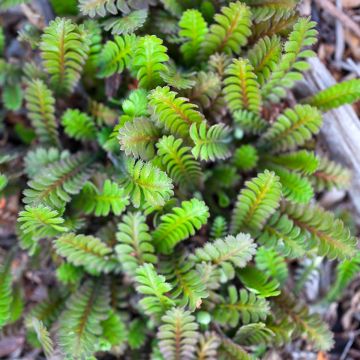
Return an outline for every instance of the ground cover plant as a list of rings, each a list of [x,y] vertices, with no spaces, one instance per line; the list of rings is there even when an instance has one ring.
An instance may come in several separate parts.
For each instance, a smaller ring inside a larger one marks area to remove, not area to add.
[[[2,29],[0,38],[3,117],[0,124],[4,137],[0,158],[0,185],[4,210],[11,195],[21,190],[21,209],[17,218],[17,238],[3,247],[0,274],[0,326],[5,331],[21,321],[26,326],[28,347],[41,347],[45,358],[90,359],[111,355],[127,359],[260,359],[267,350],[297,341],[316,350],[329,351],[333,345],[331,330],[300,293],[320,258],[337,261],[337,277],[322,301],[329,303],[338,297],[360,268],[357,241],[343,221],[316,203],[317,194],[329,189],[349,186],[351,175],[347,169],[315,151],[316,137],[322,125],[322,113],[360,99],[360,79],[343,82],[312,96],[296,99],[290,91],[308,68],[307,58],[315,55],[311,49],[316,42],[316,25],[311,19],[298,17],[296,0],[288,1],[85,0],[52,2],[56,17],[42,28],[26,20],[18,35],[25,53],[14,61],[7,50],[7,29]],[[46,268],[46,299],[24,304],[22,269],[14,273],[14,258],[28,255],[28,267],[34,271]],[[3,10],[23,1],[7,0],[0,2]]]

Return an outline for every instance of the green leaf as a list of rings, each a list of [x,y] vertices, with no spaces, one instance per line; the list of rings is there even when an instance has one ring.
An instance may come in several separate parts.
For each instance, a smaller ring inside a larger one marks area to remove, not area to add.
[[[145,222],[146,218],[139,212],[134,213],[128,213],[123,216],[122,220],[118,225],[118,230],[116,233],[116,238],[118,243],[115,247],[116,254],[125,272],[131,276],[135,276],[137,268],[145,263],[156,263],[157,259],[152,242],[152,238],[149,232],[149,228]]]
[[[246,110],[258,115],[260,114],[262,103],[258,82],[253,68],[248,59],[234,59],[231,65],[227,67],[225,72],[224,89],[225,99],[229,109],[233,113],[242,110]]]
[[[129,67],[132,60],[133,53],[135,49],[137,43],[137,39],[135,35],[131,34],[132,35],[116,36],[114,37],[114,41],[107,41],[102,50],[99,56],[99,62],[100,70],[98,74],[99,77],[108,77],[116,73],[122,73],[125,68]]]
[[[280,294],[280,290],[278,290],[280,284],[274,279],[270,280],[262,271],[254,267],[249,266],[245,268],[237,271],[238,277],[248,290],[258,295],[258,297],[263,298],[272,297],[276,296]]]
[[[21,223],[20,227],[21,231],[25,234],[30,234],[34,239],[50,238],[63,232],[69,231],[64,224],[64,219],[62,218],[57,210],[53,210],[46,206],[40,204],[36,206],[31,206],[29,205],[25,206],[25,210],[19,213],[18,222]]]
[[[68,233],[63,235],[54,241],[54,244],[57,254],[67,259],[67,261],[76,266],[83,266],[90,274],[97,274],[101,272],[107,273],[113,270],[117,265],[117,261],[112,256],[112,249],[98,238],[90,235],[77,235],[73,233]]]
[[[280,115],[272,125],[261,137],[260,141],[263,146],[272,150],[270,151],[281,151],[292,150],[302,145],[314,135],[318,133],[322,124],[322,117],[320,112],[315,108],[308,105],[296,105],[293,109],[287,108],[282,115]]]
[[[143,26],[148,16],[148,12],[144,9],[136,10],[120,18],[111,18],[107,20],[103,23],[104,29],[107,31],[111,31],[111,35],[118,35],[129,34],[133,33],[137,30]]]
[[[160,75],[161,71],[165,71],[166,67],[163,63],[169,60],[167,53],[167,48],[163,44],[162,40],[154,35],[147,35],[139,39],[134,56],[134,60],[131,67],[137,72],[137,78],[139,82],[139,87],[150,89],[162,84],[163,81]]]
[[[200,124],[203,120],[203,115],[197,110],[197,106],[188,102],[187,98],[177,97],[177,92],[170,91],[170,87],[158,87],[152,91],[149,96],[149,102],[159,123],[163,125],[171,134],[180,136],[185,138],[188,137],[190,128],[193,123]]]
[[[309,104],[318,108],[323,111],[327,111],[341,106],[346,104],[350,104],[355,102],[360,99],[360,79],[355,79],[351,80],[345,81],[344,82],[333,85],[306,99],[305,102]]]
[[[197,58],[203,42],[208,31],[207,23],[205,21],[202,15],[198,10],[194,9],[189,9],[183,13],[179,23],[180,30],[179,32],[179,36],[185,38],[185,42],[181,45],[180,50],[183,55],[186,62],[189,63]]]
[[[58,333],[58,340],[60,348],[65,355],[71,358],[78,359],[82,359],[92,355],[97,350],[99,338],[102,332],[101,322],[108,318],[110,307],[109,305],[110,299],[109,291],[106,284],[97,281],[88,280],[78,289],[71,296],[66,303],[66,309],[61,315]]]
[[[231,131],[230,128],[222,124],[217,124],[212,126],[208,128],[206,122],[204,121],[197,126],[197,124],[192,124],[190,128],[190,136],[193,141],[195,145],[192,149],[192,152],[195,158],[202,160],[209,161],[209,160],[214,161],[217,159],[224,159],[230,156],[229,144],[230,140],[230,135]]]
[[[209,216],[209,209],[203,201],[194,198],[189,201],[183,201],[180,207],[173,208],[172,213],[163,215],[161,218],[161,223],[152,234],[155,246],[160,253],[169,254],[172,252],[174,247],[180,242],[195,234],[196,230],[198,230],[206,223]]]
[[[176,139],[172,136],[163,136],[156,145],[158,149],[157,153],[160,159],[162,164],[173,181],[179,185],[181,189],[195,189],[200,183],[202,176],[200,164],[196,161],[190,152],[190,148],[186,146],[183,146],[183,139]]]
[[[155,155],[155,144],[158,139],[160,135],[159,130],[150,119],[144,118],[136,118],[133,120],[129,120],[119,129],[118,138],[121,146],[121,150],[125,152],[126,155],[131,155],[136,158],[140,158],[145,161],[152,159]]]
[[[14,111],[19,110],[22,104],[23,96],[22,90],[19,84],[15,84],[13,85],[9,85],[3,88],[2,99],[4,106],[7,110],[11,110]]]
[[[240,229],[260,230],[266,222],[269,217],[273,214],[280,205],[281,189],[281,185],[277,176],[272,172],[265,170],[264,172],[259,174],[257,177],[250,180],[245,183],[246,187],[241,191],[237,199],[233,213],[230,228],[231,233],[237,233]]]
[[[179,308],[175,308],[167,311],[161,318],[162,324],[159,328],[157,335],[159,342],[159,347],[162,355],[167,359],[173,359],[192,358],[195,354],[197,341],[199,336],[198,331],[198,325],[195,321],[195,317],[188,311]]]
[[[12,281],[13,281],[12,277],[11,268],[11,257],[10,257],[0,265],[0,330],[10,319],[11,311],[11,304],[13,300]]]
[[[344,225],[344,224],[340,219],[336,219],[333,213],[326,211],[319,206],[315,205],[293,205],[289,204],[284,207],[284,211],[290,219],[294,221],[296,225],[308,233],[309,238],[308,241],[313,247],[317,247],[319,255],[331,258],[337,258],[344,259],[354,257],[356,250],[357,240]]]
[[[155,270],[153,264],[144,264],[136,269],[136,278],[137,286],[136,288],[137,292],[144,295],[144,297],[139,303],[144,310],[146,314],[151,315],[160,315],[175,304],[166,294],[171,290],[171,286],[166,282],[164,276],[158,275]]]
[[[184,256],[177,256],[179,255],[171,257],[168,261],[161,262],[161,270],[172,287],[171,298],[175,300],[176,304],[181,307],[187,307],[192,311],[200,307],[202,303],[202,299],[207,298],[209,295],[206,286],[203,282],[198,273],[194,268],[194,263]]]
[[[205,59],[217,52],[224,52],[228,54],[239,54],[242,46],[246,45],[247,39],[251,34],[250,25],[251,27],[250,9],[244,4],[239,1],[229,3],[229,7],[221,7],[221,13],[215,15],[215,24],[212,25],[202,44],[202,55]]]
[[[87,215],[92,213],[96,216],[108,216],[110,212],[116,215],[120,215],[124,211],[126,207],[129,203],[129,198],[125,194],[125,190],[116,183],[108,179],[106,179],[103,185],[102,192],[96,186],[89,182],[85,184],[80,195],[80,200],[82,208]]]
[[[44,67],[50,76],[51,86],[59,93],[71,93],[80,78],[81,72],[88,56],[89,48],[86,34],[83,27],[74,24],[71,20],[63,18],[57,18],[50,22],[49,26],[45,28],[41,40],[40,49]]]
[[[239,291],[233,286],[228,287],[228,299],[221,298],[221,302],[216,305],[214,313],[215,320],[221,324],[236,327],[239,323],[246,324],[253,322],[257,322],[260,320],[265,320],[270,311],[270,307],[266,300],[259,297],[253,293],[243,289]]]
[[[40,141],[45,144],[58,146],[59,144],[57,125],[55,118],[55,100],[51,91],[42,80],[34,80],[29,82],[25,92],[26,108],[33,127]]]
[[[77,140],[94,140],[96,137],[96,129],[95,124],[92,118],[85,113],[81,112],[77,109],[69,109],[62,115],[61,122],[64,127],[64,130],[67,135]]]
[[[77,153],[77,154],[58,160],[42,170],[31,180],[28,183],[29,188],[24,191],[25,196],[24,201],[26,204],[35,203],[35,204],[40,203],[58,208],[62,208],[64,204],[71,201],[70,193],[72,195],[79,193],[82,187],[91,175],[93,171],[91,165],[94,159],[89,155],[85,153]]]
[[[235,269],[245,267],[248,262],[252,259],[256,252],[256,245],[250,235],[240,233],[235,237],[230,235],[222,239],[218,239],[211,243],[210,242],[204,245],[204,247],[196,249],[194,254],[191,259],[199,263],[205,262],[210,263],[216,267],[220,267],[224,273],[227,279],[232,279],[235,275]]]
[[[126,159],[126,176],[123,181],[125,193],[129,195],[132,203],[137,208],[145,204],[149,204],[153,206],[163,206],[168,199],[173,195],[173,186],[170,178],[162,171],[148,162],[146,163],[140,160],[136,161],[132,159]]]

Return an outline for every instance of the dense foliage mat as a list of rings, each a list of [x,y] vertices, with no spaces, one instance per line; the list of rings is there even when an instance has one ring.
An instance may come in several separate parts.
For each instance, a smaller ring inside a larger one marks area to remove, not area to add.
[[[296,103],[290,91],[308,67],[306,59],[315,55],[311,49],[316,42],[316,24],[307,18],[298,18],[296,1],[128,0],[51,1],[57,17],[42,29],[26,20],[17,37],[24,49],[20,57],[12,55],[7,28],[0,31],[2,101],[4,108],[0,125],[4,135],[0,159],[1,219],[6,222],[6,204],[14,194],[21,194],[16,243],[4,246],[0,272],[0,328],[23,321],[27,328],[27,342],[33,347],[41,346],[47,359],[56,354],[65,359],[92,359],[107,352],[128,359],[251,359],[263,356],[267,350],[301,340],[317,350],[329,350],[334,346],[331,331],[301,294],[309,277],[323,259],[338,261],[337,278],[323,301],[330,302],[339,296],[360,266],[356,239],[342,221],[316,203],[317,193],[333,188],[347,187],[351,178],[348,170],[315,152],[315,139],[322,125],[322,112],[360,99],[360,80],[346,81]],[[46,271],[47,298],[36,304],[31,301],[24,306],[21,275],[12,271],[13,258],[29,255],[28,266],[31,271]],[[0,0],[0,9],[7,9],[24,1]]]

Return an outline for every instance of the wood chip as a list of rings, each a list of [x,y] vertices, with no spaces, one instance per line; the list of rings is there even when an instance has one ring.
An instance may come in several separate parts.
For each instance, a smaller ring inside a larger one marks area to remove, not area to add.
[[[342,0],[342,4],[344,8],[353,8],[360,7],[360,0]]]

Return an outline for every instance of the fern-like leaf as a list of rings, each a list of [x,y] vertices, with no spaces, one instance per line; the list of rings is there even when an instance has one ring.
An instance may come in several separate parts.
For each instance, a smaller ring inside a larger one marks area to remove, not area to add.
[[[281,185],[277,176],[272,172],[265,170],[265,172],[260,174],[255,178],[245,183],[246,187],[240,193],[237,199],[233,213],[230,228],[230,232],[234,234],[243,229],[258,230],[262,228],[266,221],[276,210],[280,203],[281,191]]]
[[[91,100],[89,104],[89,112],[94,119],[97,124],[102,125],[100,124],[114,125],[118,117],[118,116],[117,112],[113,109],[109,107],[108,107],[102,103],[92,100]]]
[[[305,100],[305,102],[323,111],[327,111],[341,106],[345,104],[350,104],[360,100],[360,79],[355,79],[351,80],[345,81],[344,82],[333,85],[322,91]]]
[[[144,310],[146,314],[151,315],[160,315],[175,304],[166,294],[171,290],[171,286],[166,282],[164,276],[158,275],[155,270],[153,264],[144,264],[136,269],[136,277],[135,279],[138,285],[137,285],[136,289],[138,293],[145,295],[145,296],[141,301],[140,299],[140,304]]]
[[[285,51],[274,70],[267,81],[263,85],[261,90],[264,100],[277,101],[286,95],[285,89],[292,87],[295,82],[302,79],[301,71],[305,71],[309,68],[309,64],[305,60],[309,57],[314,56],[314,52],[310,50],[304,50],[304,47],[313,45],[316,41],[317,32],[314,28],[316,24],[307,18],[300,18],[294,26],[293,30],[290,34],[288,40],[285,45]]]
[[[129,203],[129,198],[125,195],[125,191],[118,184],[108,179],[104,181],[102,192],[96,186],[89,182],[85,185],[80,195],[81,203],[82,208],[87,215],[92,213],[96,216],[107,216],[111,212],[116,215],[120,215],[124,211],[126,207]]]
[[[253,16],[254,22],[258,23],[262,22],[266,22],[266,20],[273,19],[277,19],[283,17],[290,17],[293,13],[293,11],[298,3],[298,0],[245,0],[244,2],[250,6]]]
[[[199,360],[217,360],[218,358],[218,349],[220,345],[220,339],[215,332],[206,332],[205,334],[201,334],[200,336],[198,348],[197,352],[196,357]]]
[[[162,324],[159,328],[157,336],[159,340],[159,346],[161,353],[165,358],[170,360],[183,359],[193,359],[196,351],[196,345],[199,336],[198,331],[198,325],[195,321],[195,317],[193,316],[189,312],[179,308],[173,308],[175,309],[168,310],[165,315],[161,318]]]
[[[106,339],[112,346],[119,346],[124,344],[127,339],[128,334],[125,323],[119,314],[112,310],[110,310],[109,315],[107,319],[101,322],[102,332],[102,338]]]
[[[280,38],[276,36],[271,37],[265,36],[258,41],[249,51],[247,55],[251,65],[252,65],[259,84],[262,85],[268,80],[271,74],[276,68],[281,56],[281,45]]]
[[[137,208],[145,204],[149,204],[153,206],[163,206],[168,199],[173,195],[173,186],[170,178],[162,171],[150,163],[145,163],[140,160],[136,161],[133,159],[126,159],[126,173],[123,181],[125,192],[130,195],[130,198],[134,206]]]
[[[234,113],[233,116],[235,121],[235,125],[240,128],[243,132],[251,134],[255,134],[257,135],[261,134],[268,128],[269,124],[263,118],[258,115],[253,113],[246,110],[242,110]]]
[[[266,156],[262,159],[266,162],[266,166],[273,164],[280,165],[286,169],[295,171],[300,173],[304,175],[310,175],[314,173],[318,169],[319,165],[319,158],[312,152],[304,150],[297,151],[269,156]]]
[[[235,237],[230,235],[222,239],[218,239],[214,242],[205,244],[203,248],[197,248],[192,258],[194,261],[199,263],[203,262],[210,263],[215,266],[221,268],[227,279],[232,279],[235,275],[235,269],[245,267],[248,262],[252,259],[256,252],[256,245],[250,235],[240,233]]]
[[[129,13],[120,18],[111,18],[107,20],[103,23],[104,28],[106,31],[110,31],[114,35],[118,35],[129,34],[133,33],[137,30],[143,26],[148,16],[148,12],[144,9],[139,9],[141,10],[136,10]]]
[[[40,141],[45,144],[58,146],[59,142],[57,126],[55,118],[55,107],[54,109],[55,100],[51,91],[42,80],[37,79],[29,83],[26,89],[25,94],[26,106],[31,123]]]
[[[225,99],[231,112],[233,113],[242,110],[246,110],[258,115],[259,115],[261,108],[261,97],[258,82],[253,68],[248,59],[235,59],[225,72],[224,89]]]
[[[198,10],[194,9],[189,9],[183,13],[179,23],[180,30],[179,35],[187,40],[181,45],[180,50],[183,55],[186,62],[189,63],[197,59],[202,44],[208,31],[208,27],[202,15]]]
[[[123,127],[120,128],[118,138],[122,149],[126,155],[131,155],[136,158],[140,158],[145,161],[153,158],[155,154],[155,144],[159,137],[159,131],[152,121],[146,118],[135,118],[134,120],[126,122]]]
[[[137,39],[135,35],[131,34],[132,35],[116,36],[114,37],[114,41],[107,41],[102,50],[99,56],[99,62],[100,70],[98,76],[101,77],[108,77],[114,74],[123,72],[125,68],[129,67],[136,47]]]
[[[314,191],[312,186],[308,179],[294,172],[287,171],[286,169],[279,167],[272,166],[268,168],[274,171],[279,178],[282,186],[282,192],[284,197],[288,200],[292,202],[299,203],[309,203],[314,195]]]
[[[36,149],[29,151],[26,155],[24,160],[25,164],[25,171],[28,177],[33,178],[44,168],[53,163],[59,160],[61,160],[69,156],[70,154],[68,150],[60,151],[59,149],[52,147],[48,148],[38,147]]]
[[[326,323],[322,321],[319,315],[315,313],[311,314],[308,308],[301,303],[291,294],[287,292],[282,292],[282,294],[274,299],[276,306],[276,313],[278,318],[286,317],[295,325],[293,337],[306,337],[309,342],[313,343],[316,350],[329,351],[333,346],[333,337]]]
[[[195,145],[192,149],[192,152],[195,158],[207,161],[214,161],[217,159],[224,159],[229,157],[230,153],[229,149],[230,135],[230,128],[222,124],[217,124],[212,126],[208,128],[205,121],[198,125],[194,124],[190,127],[190,136],[193,141]]]
[[[255,168],[258,162],[259,157],[257,151],[255,147],[251,145],[243,145],[236,149],[232,159],[235,166],[240,170],[245,171],[249,171]]]
[[[60,209],[65,203],[71,200],[70,194],[74,195],[80,192],[81,188],[91,175],[93,170],[91,166],[88,166],[93,162],[93,158],[87,154],[83,153],[79,153],[53,163],[43,170],[28,183],[29,189],[24,190],[24,202],[28,204],[31,203],[43,203]]]
[[[172,210],[172,213],[163,215],[160,224],[153,233],[153,238],[156,248],[162,253],[168,254],[172,252],[173,248],[180,242],[195,234],[195,231],[198,230],[206,223],[209,216],[209,210],[205,203],[195,198],[191,200],[182,202],[181,207],[177,207]]]
[[[165,71],[166,67],[163,63],[169,60],[167,53],[167,49],[163,44],[162,46],[163,41],[154,35],[147,35],[139,39],[137,47],[134,56],[134,60],[131,67],[137,72],[137,78],[139,82],[139,86],[146,89],[150,89],[162,84],[163,81],[160,75],[161,71]]]
[[[131,276],[135,276],[136,269],[145,263],[157,263],[157,257],[154,253],[154,248],[151,241],[152,239],[149,233],[149,228],[145,221],[145,217],[139,212],[124,215],[121,222],[118,225],[118,229],[116,236],[118,243],[115,248],[118,258],[125,272]]]
[[[211,55],[217,52],[224,52],[230,54],[234,53],[239,54],[241,47],[247,44],[247,39],[251,33],[250,29],[251,23],[251,18],[250,9],[244,4],[239,1],[230,3],[228,7],[223,6],[220,13],[215,15],[215,23],[210,27],[209,31],[206,35],[201,50],[203,58],[207,58]]]
[[[46,206],[40,204],[36,206],[25,206],[25,210],[21,211],[19,214],[18,222],[21,223],[20,228],[22,232],[26,234],[30,233],[33,239],[50,238],[68,230],[66,226],[64,226],[64,219],[59,215],[58,211],[52,209]]]
[[[255,358],[251,355],[242,347],[231,340],[227,338],[223,338],[221,342],[221,345],[219,351],[219,360],[254,360]]]
[[[96,128],[93,119],[86,114],[81,112],[77,109],[69,109],[62,115],[61,122],[64,127],[64,131],[68,136],[78,140],[94,140],[96,137]]]
[[[287,216],[295,222],[297,226],[307,231],[310,237],[309,240],[311,244],[317,248],[319,255],[326,256],[330,258],[336,258],[345,259],[354,256],[356,249],[357,240],[344,225],[340,219],[336,219],[332,213],[326,211],[319,206],[309,205],[291,205],[289,204],[283,209]]]
[[[112,271],[117,264],[116,260],[112,256],[112,249],[104,243],[98,238],[88,235],[76,235],[73,233],[68,233],[55,240],[54,244],[57,252],[60,256],[64,257],[72,264],[79,266],[83,266],[90,273],[96,274],[102,272],[108,273],[108,272]]]
[[[280,255],[273,249],[267,249],[264,247],[260,247],[257,251],[255,259],[257,268],[262,271],[267,275],[277,280],[281,285],[287,280],[288,274],[288,268],[284,258]]]
[[[214,240],[225,237],[228,232],[228,224],[226,220],[223,216],[218,216],[213,220],[212,225],[210,231],[210,237],[213,241]]]
[[[87,15],[90,17],[94,17],[97,15],[101,17],[105,16],[109,13],[115,15],[117,15],[119,11],[121,12],[128,13],[130,10],[130,8],[127,1],[123,0],[79,0],[79,8],[83,15]]]
[[[326,296],[326,301],[331,302],[338,300],[342,296],[344,291],[354,278],[359,274],[360,270],[360,257],[358,253],[356,256],[349,260],[345,260],[337,265],[336,270],[336,275],[335,280],[332,284]]]
[[[35,332],[38,340],[40,343],[45,355],[46,359],[50,359],[54,352],[54,345],[49,333],[49,332],[42,322],[37,319],[33,317],[32,317],[30,321],[29,320],[27,326],[32,328]]]
[[[184,256],[172,256],[170,260],[162,263],[161,269],[167,280],[171,285],[173,289],[170,295],[180,307],[188,306],[191,311],[193,311],[201,306],[203,299],[208,297],[206,285],[199,276],[199,273],[194,268],[194,263],[190,261]]]
[[[178,97],[176,92],[170,91],[170,87],[158,87],[149,94],[149,103],[152,107],[157,120],[169,131],[174,135],[179,135],[182,137],[188,137],[190,127],[193,123],[200,124],[203,120],[203,116],[200,112],[196,110],[196,105],[189,103],[186,98]]]
[[[311,181],[314,186],[315,190],[319,192],[326,190],[331,190],[332,188],[345,189],[350,186],[351,178],[351,171],[347,168],[340,164],[336,162],[332,161],[325,157],[319,157],[319,164],[317,169],[310,178]]]
[[[222,86],[221,79],[219,75],[213,72],[207,72],[201,71],[197,73],[197,74],[192,87],[187,93],[188,98],[189,97],[190,101],[197,104],[201,110],[210,109],[215,110],[214,107],[215,103],[221,99],[222,99]],[[225,109],[221,109],[222,111]]]
[[[46,70],[49,74],[51,78],[51,85],[60,93],[70,93],[78,82],[82,70],[87,59],[89,50],[88,41],[83,27],[74,24],[71,20],[63,18],[56,18],[54,21],[50,22],[49,26],[45,28],[40,46],[42,59]]]
[[[260,298],[275,297],[280,294],[279,286],[279,282],[277,280],[269,278],[265,273],[253,266],[249,266],[243,269],[238,270],[237,274],[239,278],[248,290],[256,294]]]
[[[175,139],[173,135],[162,137],[156,145],[158,149],[157,153],[160,158],[162,163],[170,177],[183,189],[190,188],[190,189],[195,188],[200,182],[202,177],[200,164],[196,161],[190,152],[190,148],[186,146],[183,146],[183,139]]]
[[[215,320],[221,324],[235,327],[239,324],[240,320],[242,324],[247,324],[251,322],[257,322],[260,320],[265,320],[270,311],[269,305],[267,301],[261,298],[258,298],[255,294],[244,289],[238,290],[233,286],[228,287],[228,298],[221,298],[221,302],[215,306],[214,315]]]
[[[266,144],[265,146],[273,151],[283,151],[295,149],[298,146],[302,145],[314,135],[318,133],[322,124],[322,117],[320,112],[315,108],[308,105],[297,105],[292,109],[286,109],[282,115],[280,115],[270,128],[261,136],[261,144]]]
[[[291,258],[302,258],[308,248],[307,242],[308,238],[306,231],[295,225],[293,221],[286,216],[281,214],[280,212],[276,212],[268,221],[257,238],[258,242],[268,247],[272,248],[284,256]]]
[[[12,258],[8,257],[4,263],[0,265],[0,330],[5,325],[6,325],[10,318],[11,314],[11,304],[13,300],[12,282],[11,263]]]
[[[86,358],[92,355],[98,348],[99,344],[98,340],[102,332],[101,322],[107,318],[110,308],[109,304],[110,300],[109,291],[106,284],[96,281],[87,280],[76,292],[75,291],[66,303],[66,310],[62,313],[59,324],[58,337],[60,348],[64,354],[71,358],[78,360]]]

